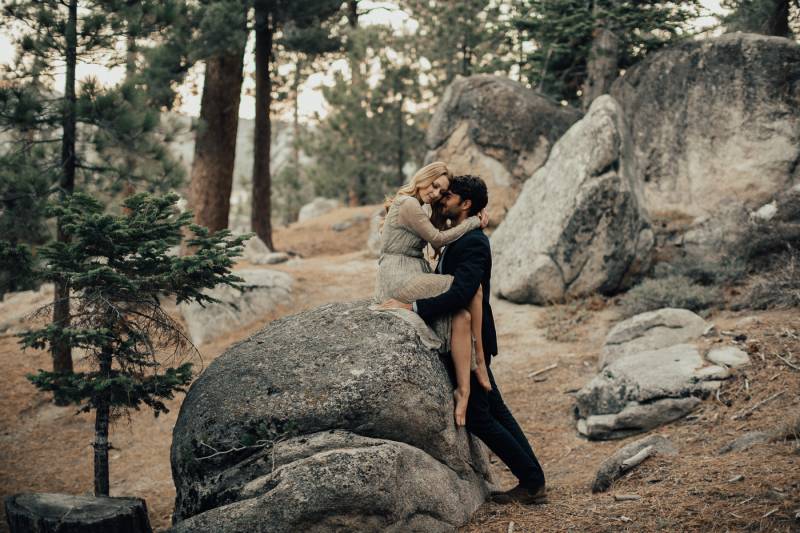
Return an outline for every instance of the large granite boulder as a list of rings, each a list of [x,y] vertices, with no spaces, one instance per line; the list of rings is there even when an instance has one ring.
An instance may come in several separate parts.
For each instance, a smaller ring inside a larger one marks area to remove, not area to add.
[[[279,306],[291,302],[292,276],[284,272],[274,270],[257,268],[236,270],[235,274],[243,278],[244,292],[222,284],[207,292],[221,303],[202,304],[194,303],[182,303],[179,307],[187,327],[190,338],[194,344],[202,344],[243,327],[274,310]]]
[[[800,85],[800,44],[789,39],[733,32],[716,38],[691,41],[647,56],[643,62],[631,68],[612,86],[611,93],[622,105],[632,133],[635,155],[644,185],[644,205],[654,212],[676,210],[695,216],[707,214],[732,203],[758,202],[800,180]]]
[[[445,365],[428,339],[422,339],[407,321],[420,320],[415,315],[370,311],[365,302],[328,305],[276,321],[258,333],[233,346],[210,365],[188,391],[174,430],[171,459],[177,493],[175,509],[176,531],[330,531],[334,530],[449,531],[465,523],[487,495],[488,466],[481,444],[453,425],[452,383]]]
[[[578,432],[591,439],[615,439],[646,431],[688,414],[700,403],[700,398],[719,388],[722,380],[730,377],[730,371],[723,367],[707,364],[696,347],[690,344],[678,344],[664,348],[634,352],[621,356],[609,364],[576,394],[576,413],[578,417]]]
[[[304,222],[314,218],[318,217],[335,209],[342,206],[341,201],[334,199],[330,199],[322,197],[317,197],[311,202],[302,206],[298,214],[298,222]]]
[[[542,304],[597,292],[609,294],[629,286],[638,274],[648,267],[654,238],[647,216],[640,203],[635,162],[627,129],[618,104],[613,98],[605,95],[596,99],[585,117],[574,125],[554,146],[546,163],[525,184],[519,198],[492,237],[494,260],[494,286],[499,296],[515,302]]]
[[[487,75],[477,75],[464,78],[458,77],[447,89],[433,116],[426,140],[428,151],[425,162],[444,161],[455,174],[471,174],[481,176],[487,183],[489,191],[489,209],[493,222],[500,222],[517,197],[524,181],[543,165],[553,144],[581,115],[579,111],[556,103],[516,82],[503,77]]]
[[[664,308],[658,310],[642,313],[618,323],[609,331],[600,355],[599,367],[603,368],[612,362],[627,354],[649,350],[654,350],[692,341],[698,338],[712,326],[702,318],[688,309]]]

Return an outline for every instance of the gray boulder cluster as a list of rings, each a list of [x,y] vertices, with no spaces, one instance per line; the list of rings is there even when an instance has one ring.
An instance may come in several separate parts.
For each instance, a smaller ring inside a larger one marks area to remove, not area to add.
[[[188,391],[175,427],[171,456],[176,491],[175,531],[319,531],[332,530],[449,531],[465,523],[487,495],[488,464],[481,444],[453,426],[452,386],[445,365],[435,350],[427,347],[408,323],[394,314],[368,310],[365,302],[329,305],[275,321],[258,333],[228,349],[208,367]]]
[[[577,426],[579,433],[591,439],[616,439],[643,432],[684,416],[698,406],[702,397],[717,390],[731,374],[729,369],[749,364],[749,355],[733,345],[712,349],[704,357],[700,349],[695,343],[701,335],[711,330],[712,326],[689,310],[668,308],[638,315],[620,323],[609,332],[601,355],[600,372],[576,394]]]
[[[426,139],[428,150],[425,163],[438,160],[445,161],[454,174],[477,174],[486,180],[489,191],[489,207],[494,223],[500,222],[514,203],[524,181],[544,164],[553,145],[581,115],[579,111],[558,104],[514,81],[501,77],[486,75],[477,75],[466,78],[457,78],[446,90],[432,118]]]
[[[791,81],[800,75],[800,45],[788,39],[738,33],[684,44],[650,55],[614,83],[610,94],[596,100],[586,115],[556,104],[508,79],[485,75],[456,80],[446,92],[428,130],[426,160],[446,160],[455,172],[482,175],[489,185],[491,218],[500,224],[493,238],[497,295],[515,302],[542,304],[597,292],[612,293],[627,288],[649,265],[654,238],[650,226],[650,216],[676,212],[693,219],[686,232],[674,238],[688,253],[708,256],[736,238],[750,212],[800,179],[800,87]]]
[[[619,105],[610,96],[601,96],[593,103],[586,116],[570,128],[554,146],[545,165],[526,182],[522,192],[506,218],[492,237],[494,260],[494,286],[498,295],[514,302],[544,304],[596,292],[613,293],[626,287],[640,273],[648,268],[653,236],[647,215],[640,205],[636,168],[629,137]]]
[[[190,339],[195,344],[203,344],[245,326],[254,320],[267,314],[281,305],[291,302],[292,278],[289,274],[275,270],[252,268],[252,269],[235,270],[235,274],[243,278],[243,292],[225,285],[220,285],[206,292],[211,296],[217,299],[221,302],[201,305],[197,303],[182,303],[179,307],[187,327]]]

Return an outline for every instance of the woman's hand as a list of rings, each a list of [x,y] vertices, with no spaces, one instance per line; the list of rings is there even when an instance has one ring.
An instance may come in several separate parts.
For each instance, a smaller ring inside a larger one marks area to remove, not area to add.
[[[482,209],[478,215],[480,220],[480,225],[481,229],[485,229],[488,226],[489,222],[489,216],[487,211],[484,207],[484,209]]]

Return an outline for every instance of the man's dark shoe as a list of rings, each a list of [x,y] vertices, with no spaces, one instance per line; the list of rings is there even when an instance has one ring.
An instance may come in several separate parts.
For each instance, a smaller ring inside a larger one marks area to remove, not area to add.
[[[522,505],[530,505],[547,503],[546,487],[544,485],[536,489],[530,489],[518,484],[516,487],[507,491],[493,494],[491,496],[492,501],[499,504],[503,504],[518,503]]]

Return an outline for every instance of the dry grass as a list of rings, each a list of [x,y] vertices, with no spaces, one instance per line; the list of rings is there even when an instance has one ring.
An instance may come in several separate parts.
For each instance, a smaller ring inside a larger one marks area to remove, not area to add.
[[[670,275],[665,277],[645,280],[620,297],[619,302],[624,317],[629,317],[641,313],[667,307],[688,309],[696,312],[707,309],[720,301],[722,297],[720,290],[712,286],[705,286],[695,283],[686,276],[676,275]]]
[[[557,305],[549,306],[536,322],[536,326],[542,330],[545,339],[555,342],[576,342],[582,334],[581,327],[590,321],[593,313],[606,307],[607,303],[602,297],[596,296],[588,299]]]
[[[369,231],[370,219],[373,213],[378,209],[378,205],[349,208],[344,207],[336,209],[319,217],[306,221],[293,223],[288,226],[276,228],[273,234],[273,241],[277,250],[291,252],[304,257],[352,253],[365,249]],[[342,231],[333,231],[333,224],[352,220],[352,225]]]
[[[769,271],[755,275],[751,281],[752,284],[745,304],[757,309],[784,308],[800,308],[800,252],[792,250],[774,259],[773,267]]]

